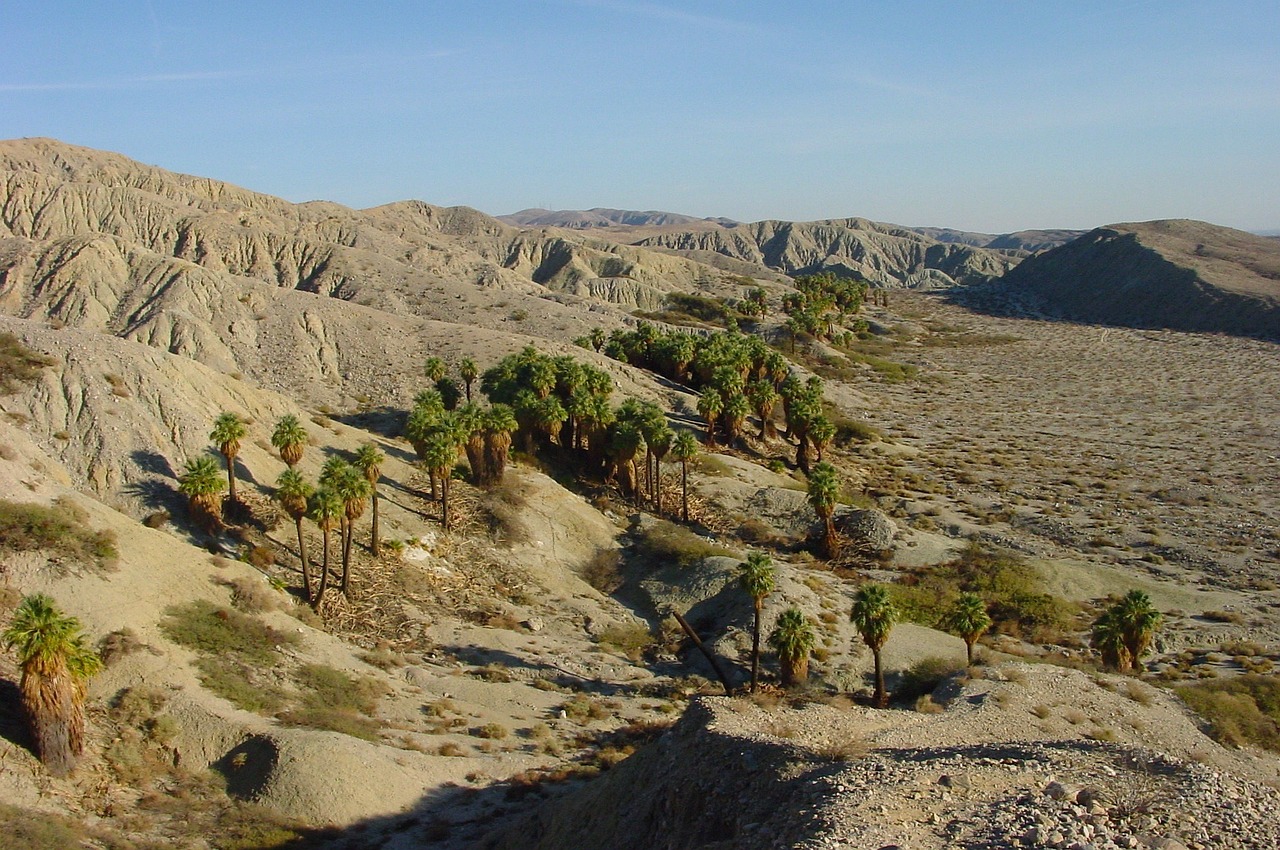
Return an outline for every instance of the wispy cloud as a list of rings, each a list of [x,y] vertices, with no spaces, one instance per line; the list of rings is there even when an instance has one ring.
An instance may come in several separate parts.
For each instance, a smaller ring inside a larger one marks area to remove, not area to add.
[[[598,9],[621,14],[667,21],[707,29],[744,31],[755,29],[752,25],[736,20],[719,16],[698,13],[650,2],[635,2],[635,0],[568,0],[573,5]]]
[[[221,71],[187,72],[74,81],[21,83],[0,83],[0,92],[44,92],[130,89],[158,85],[199,81],[212,81],[248,77],[254,72],[243,70],[225,70]]]

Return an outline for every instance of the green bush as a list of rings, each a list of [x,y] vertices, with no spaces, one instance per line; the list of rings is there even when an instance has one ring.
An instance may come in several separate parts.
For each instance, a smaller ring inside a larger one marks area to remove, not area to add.
[[[379,732],[382,725],[377,721],[346,710],[339,710],[320,707],[304,708],[279,713],[278,718],[287,725],[298,727],[332,731],[373,742],[379,741]]]
[[[914,702],[924,696],[931,694],[944,679],[966,668],[962,659],[947,659],[936,657],[928,657],[918,661],[903,673],[893,695],[896,700],[910,702]]]
[[[328,709],[372,715],[375,711],[378,699],[386,693],[387,689],[382,683],[372,678],[352,676],[333,668],[316,664],[308,664],[300,667],[294,674],[294,680],[301,690],[304,706],[311,709]]]
[[[958,595],[963,592],[976,593],[984,599],[993,622],[992,631],[1041,642],[1057,641],[1068,630],[1078,609],[1073,603],[1045,592],[1043,579],[1033,567],[1013,553],[985,548],[974,541],[955,561],[909,572],[896,584],[891,586],[891,594],[904,619],[932,627],[937,624]]]
[[[277,687],[257,682],[252,668],[231,656],[213,656],[199,659],[196,664],[201,684],[208,690],[242,709],[262,714],[273,714],[286,704],[287,694]]]
[[[1177,689],[1178,695],[1209,724],[1209,732],[1216,740],[1231,746],[1253,745],[1274,751],[1280,751],[1280,678],[1270,675],[1246,674],[1232,678],[1188,685]]]
[[[60,500],[51,506],[0,500],[0,549],[14,552],[43,551],[55,557],[74,561],[91,562],[101,566],[109,564],[118,554],[115,535],[108,531],[96,531],[86,526],[87,515],[71,502]]]
[[[688,566],[708,557],[719,556],[735,557],[735,553],[696,534],[688,529],[665,520],[659,520],[636,534],[635,545],[641,554],[660,561],[677,563],[681,566]]]
[[[161,622],[161,630],[170,640],[210,656],[235,656],[247,662],[271,663],[276,656],[276,649],[283,645],[295,645],[299,642],[296,635],[274,629],[259,619],[231,609],[221,608],[205,600],[197,600],[178,606],[172,606],[166,610],[167,618]]]

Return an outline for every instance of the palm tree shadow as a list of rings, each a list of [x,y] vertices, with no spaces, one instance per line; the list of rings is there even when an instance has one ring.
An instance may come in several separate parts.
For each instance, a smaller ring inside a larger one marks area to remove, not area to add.
[[[33,757],[38,757],[34,740],[31,735],[18,685],[7,679],[0,679],[0,738],[31,753]]]

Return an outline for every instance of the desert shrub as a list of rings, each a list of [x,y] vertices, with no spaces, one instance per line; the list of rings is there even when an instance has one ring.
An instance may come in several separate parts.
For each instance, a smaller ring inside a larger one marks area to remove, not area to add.
[[[242,709],[262,714],[271,714],[279,710],[286,704],[287,696],[280,688],[259,681],[255,670],[245,663],[229,656],[216,656],[198,659],[196,664],[201,684],[209,691]]]
[[[965,665],[962,659],[946,659],[938,657],[928,657],[918,661],[902,674],[894,695],[897,699],[908,702],[916,701],[921,697],[931,694],[944,679],[964,669]]]
[[[372,651],[360,654],[359,658],[366,663],[385,671],[408,665],[408,660],[405,656],[386,647],[381,646]]]
[[[270,663],[274,658],[276,649],[282,645],[297,645],[297,635],[276,630],[257,618],[230,609],[220,608],[205,600],[195,600],[179,606],[172,606],[166,610],[166,619],[161,622],[161,630],[170,640],[207,655],[223,657],[234,656],[247,661]]]
[[[63,816],[24,809],[0,802],[0,834],[4,835],[7,846],[29,850],[62,850],[82,846],[85,835],[84,827]]]
[[[1177,687],[1177,694],[1208,723],[1210,734],[1222,743],[1233,746],[1253,745],[1280,752],[1280,678],[1268,675],[1246,674],[1226,679]]]
[[[237,610],[251,614],[274,610],[277,605],[278,598],[275,591],[261,577],[252,577],[240,576],[224,582],[231,589],[232,604]]]
[[[579,722],[586,722],[590,720],[602,720],[612,716],[612,712],[601,702],[580,694],[559,707],[565,712],[566,716]]]
[[[0,500],[0,549],[13,552],[43,551],[55,558],[106,566],[118,555],[115,536],[111,531],[95,531],[85,524],[87,517],[84,511],[68,501],[60,500],[51,506]]]
[[[20,384],[33,382],[42,368],[54,365],[55,360],[24,345],[12,332],[0,333],[0,394],[9,394],[15,392]]]
[[[635,537],[635,545],[641,554],[656,560],[676,563],[682,566],[689,566],[708,557],[719,556],[735,557],[732,551],[700,536],[686,528],[664,520],[659,520],[639,531]]]
[[[484,739],[501,740],[507,738],[510,734],[508,729],[500,723],[490,722],[473,730],[471,735]]]
[[[599,635],[598,642],[602,645],[613,648],[634,661],[639,661],[645,650],[654,644],[654,638],[648,627],[640,624],[613,624],[608,627]]]
[[[164,527],[171,520],[171,514],[166,510],[162,509],[148,514],[143,520],[143,524],[150,528],[157,529]]]
[[[593,556],[583,569],[583,578],[594,588],[604,594],[610,594],[619,588],[623,582],[619,569],[621,558],[617,549],[601,548]]]
[[[319,707],[305,707],[286,711],[278,714],[277,718],[287,725],[291,726],[337,732],[372,742],[378,742],[381,724],[376,720],[348,711]]]
[[[376,710],[377,700],[387,692],[386,686],[373,678],[352,676],[337,669],[317,664],[308,664],[300,666],[293,676],[303,695],[303,702],[306,707],[316,709],[321,708],[359,713],[370,715]]]
[[[109,633],[101,638],[98,643],[98,653],[104,665],[109,667],[119,660],[144,648],[144,644],[140,640],[135,632],[130,628],[126,627]]]
[[[276,562],[275,553],[269,546],[258,544],[251,544],[245,547],[243,558],[246,562],[260,570],[265,570],[273,566]]]
[[[907,620],[934,627],[961,592],[976,593],[984,599],[993,622],[993,631],[1042,642],[1057,641],[1063,632],[1070,629],[1077,607],[1068,601],[1045,592],[1043,579],[1033,567],[1013,553],[987,549],[973,541],[957,560],[905,574],[891,589],[894,601]]]

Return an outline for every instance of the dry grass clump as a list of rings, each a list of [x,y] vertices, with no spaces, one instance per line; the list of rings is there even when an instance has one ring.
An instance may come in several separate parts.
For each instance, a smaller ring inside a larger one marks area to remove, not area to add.
[[[99,656],[108,668],[121,659],[146,647],[130,627],[125,627],[109,633],[99,640],[97,648]]]
[[[33,382],[38,375],[40,369],[54,365],[56,361],[50,357],[27,347],[12,332],[0,333],[0,394],[9,394],[15,392],[20,384]]]
[[[96,531],[86,526],[87,514],[70,501],[59,499],[51,506],[0,500],[0,551],[18,552],[43,551],[56,560],[90,564],[100,567],[109,567],[118,555],[115,534],[109,531]]]
[[[582,576],[592,587],[604,594],[611,594],[621,586],[623,580],[620,571],[621,556],[618,550],[609,548],[601,548],[595,553],[583,569]]]
[[[1176,689],[1177,694],[1198,714],[1207,722],[1211,736],[1225,744],[1233,746],[1253,745],[1280,752],[1280,677],[1256,674],[1247,674],[1226,679],[1183,686]]]
[[[232,579],[220,582],[230,588],[232,605],[239,611],[251,614],[276,610],[279,596],[263,578],[240,576]]]

